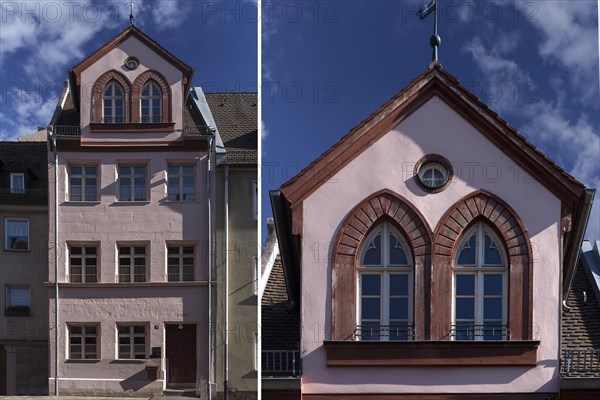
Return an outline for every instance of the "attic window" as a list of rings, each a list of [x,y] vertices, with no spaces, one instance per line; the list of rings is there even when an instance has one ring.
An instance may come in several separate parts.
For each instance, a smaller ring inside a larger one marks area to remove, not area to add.
[[[445,189],[451,180],[453,173],[450,162],[445,158],[436,154],[432,154],[422,157],[417,163],[414,171],[415,179],[419,186],[425,191],[431,193],[436,193]]]
[[[135,57],[130,57],[126,59],[124,63],[125,68],[129,70],[135,70],[139,65],[139,60]]]
[[[11,173],[10,176],[10,193],[15,194],[23,194],[25,191],[25,180],[24,173]]]

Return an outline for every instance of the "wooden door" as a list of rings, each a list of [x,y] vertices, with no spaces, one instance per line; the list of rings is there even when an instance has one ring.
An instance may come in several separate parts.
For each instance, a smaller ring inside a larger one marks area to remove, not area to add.
[[[7,395],[7,359],[5,350],[4,346],[0,346],[0,395]]]
[[[196,379],[196,325],[192,324],[172,325],[170,324],[166,326],[166,357],[168,360],[168,383],[195,383]]]

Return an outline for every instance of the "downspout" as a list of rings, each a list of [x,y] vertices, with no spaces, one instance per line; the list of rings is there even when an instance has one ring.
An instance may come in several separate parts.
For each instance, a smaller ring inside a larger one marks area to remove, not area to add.
[[[58,341],[59,337],[59,321],[58,310],[59,296],[58,273],[58,189],[58,156],[56,136],[53,131],[53,126],[48,126],[49,133],[54,154],[54,288],[55,292],[54,317],[54,323],[55,327],[54,332],[54,351],[55,355],[54,366],[54,395],[59,396],[59,390],[58,382],[59,375],[58,371],[59,363],[59,345]]]
[[[225,317],[224,321],[225,325],[224,329],[225,333],[224,344],[224,392],[225,400],[228,400],[228,369],[229,365],[228,354],[228,323],[229,319],[228,306],[228,295],[229,291],[228,278],[229,257],[228,252],[228,242],[229,238],[228,233],[228,224],[229,212],[228,208],[229,202],[229,165],[225,164],[224,181],[224,248],[224,286],[224,309]]]
[[[207,186],[206,190],[207,194],[207,210],[208,216],[207,220],[208,230],[208,237],[207,241],[208,245],[208,399],[212,400],[212,374],[213,348],[212,344],[213,338],[212,332],[213,328],[212,319],[212,259],[213,256],[212,243],[211,190],[211,175],[212,171],[211,166],[211,156],[213,152],[214,140],[214,131],[212,136],[209,140],[207,159]]]

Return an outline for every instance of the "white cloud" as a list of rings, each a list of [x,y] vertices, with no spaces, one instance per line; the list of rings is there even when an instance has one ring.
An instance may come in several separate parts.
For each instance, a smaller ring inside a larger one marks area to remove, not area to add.
[[[261,120],[261,140],[265,141],[264,140],[269,136],[269,132],[264,122],[264,121]]]
[[[191,8],[190,6],[190,2],[174,0],[157,0],[152,7],[152,16],[157,28],[161,30],[175,27],[183,23]]]

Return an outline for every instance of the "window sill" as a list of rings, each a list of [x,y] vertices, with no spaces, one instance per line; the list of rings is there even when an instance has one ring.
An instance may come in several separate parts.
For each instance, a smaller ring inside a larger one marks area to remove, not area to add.
[[[97,200],[95,201],[74,201],[66,200],[68,201],[64,201],[61,205],[65,205],[82,206],[93,206],[101,204],[101,202]]]
[[[540,341],[475,341],[471,342],[453,341],[418,341],[396,342],[364,341],[324,341],[327,357],[327,366],[501,366],[505,365],[516,366],[535,366],[537,361],[537,350]]]
[[[144,205],[152,203],[148,200],[144,200],[146,201],[116,201],[112,204],[119,205]]]
[[[13,253],[26,253],[30,252],[30,249],[6,249],[5,247],[4,252]]]
[[[144,364],[149,362],[149,359],[117,359],[110,361],[110,364]]]
[[[165,122],[163,123],[90,123],[90,128],[92,133],[125,133],[148,132],[175,132],[175,122]]]
[[[99,359],[69,359],[65,360],[65,363],[72,364],[92,364],[101,362],[101,360]]]

